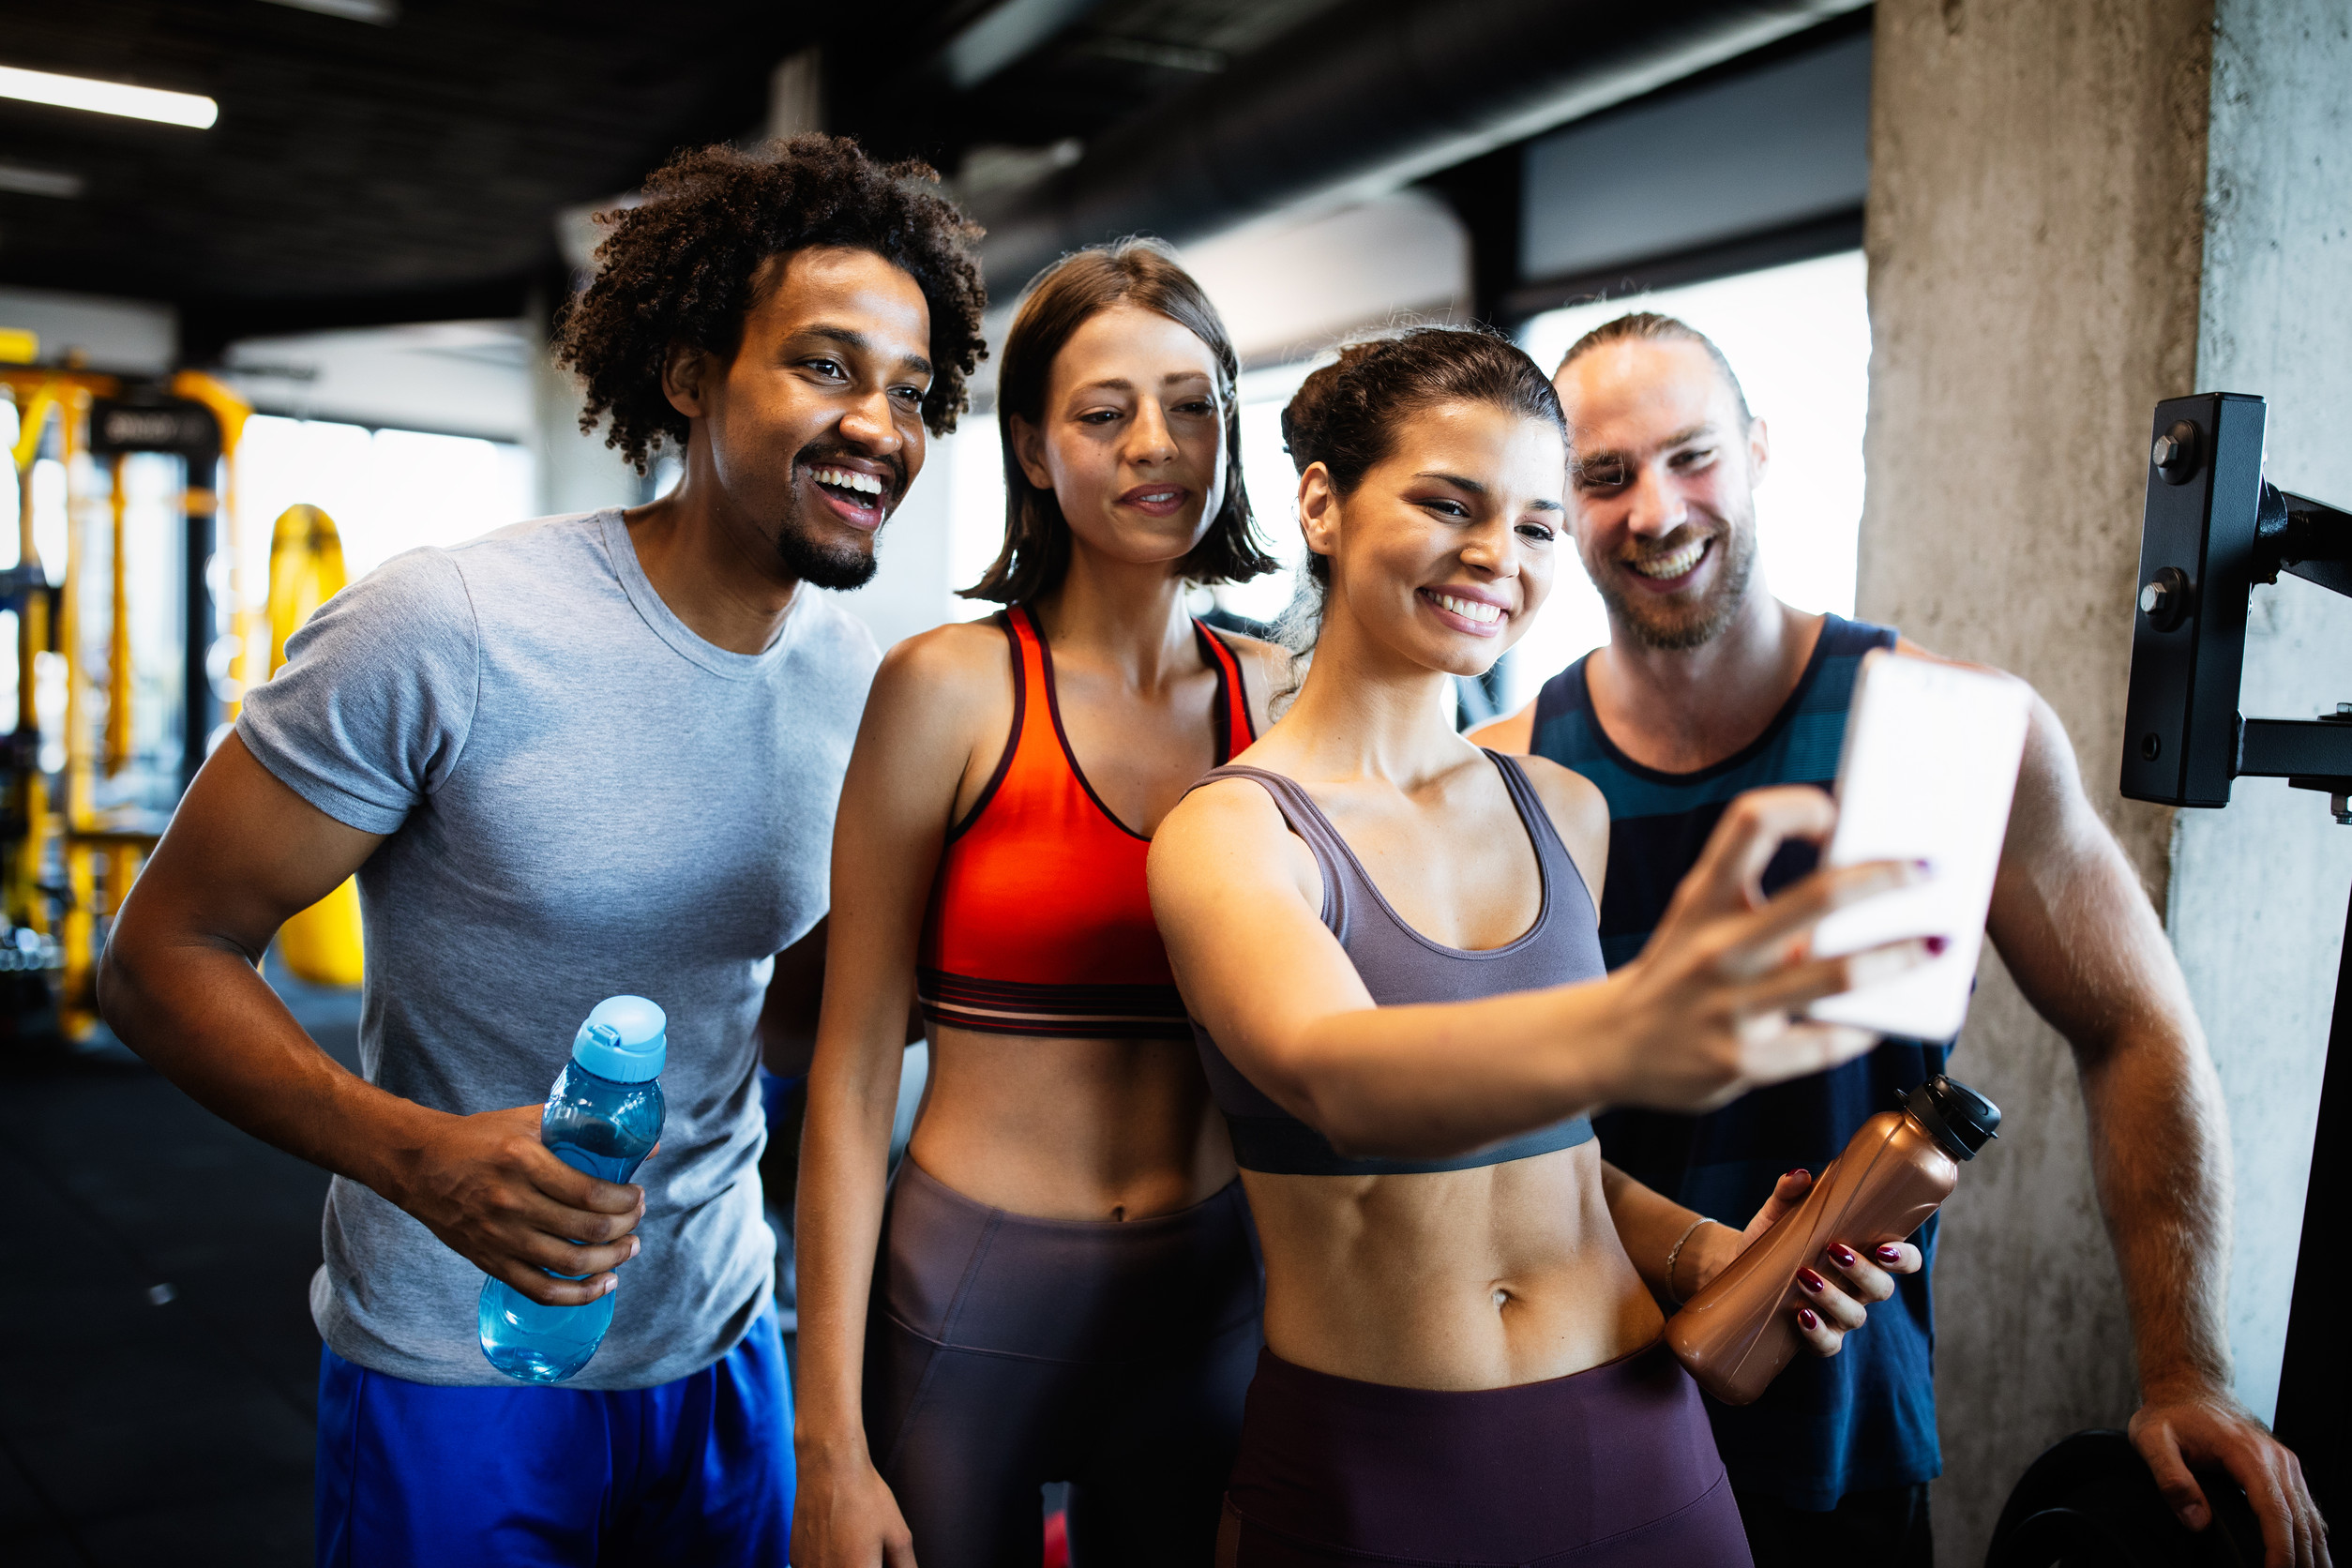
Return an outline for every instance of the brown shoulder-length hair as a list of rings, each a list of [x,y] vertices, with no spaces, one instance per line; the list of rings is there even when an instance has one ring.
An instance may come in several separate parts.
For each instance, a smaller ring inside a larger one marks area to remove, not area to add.
[[[960,596],[1011,604],[1031,601],[1061,584],[1070,558],[1070,530],[1052,491],[1031,484],[1016,452],[1013,416],[1042,426],[1048,384],[1055,357],[1081,325],[1103,310],[1125,304],[1154,311],[1190,330],[1209,350],[1219,367],[1217,395],[1225,413],[1226,450],[1224,503],[1200,541],[1177,565],[1183,578],[1200,582],[1244,581],[1278,568],[1259,535],[1244,489],[1240,453],[1237,356],[1220,317],[1199,286],[1160,241],[1132,236],[1112,244],[1088,248],[1063,257],[1032,280],[1001,353],[997,410],[1006,490],[1006,536],[1002,551],[979,581]]]

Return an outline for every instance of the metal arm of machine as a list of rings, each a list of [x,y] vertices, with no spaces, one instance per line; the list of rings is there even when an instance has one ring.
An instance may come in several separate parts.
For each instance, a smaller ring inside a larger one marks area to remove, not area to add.
[[[2352,516],[2318,501],[2279,490],[2264,480],[2256,522],[2254,580],[2272,584],[2282,569],[2335,592],[2352,597]]]
[[[2331,505],[2279,490],[2262,475],[2266,408],[2262,399],[2226,393],[2169,400],[2157,406],[2152,430],[2120,784],[2125,796],[2179,807],[2224,807],[2238,777],[2274,776],[2329,795],[2336,822],[2352,826],[2352,701],[2314,720],[2244,718],[2238,712],[2251,592],[2285,572],[2352,597],[2352,517]],[[2274,1425],[2280,1439],[2298,1454],[2315,1499],[2330,1515],[2352,1506],[2352,1451],[2343,1412],[2352,1402],[2352,1357],[2341,1334],[2342,1305],[2331,1293],[2339,1217],[2352,1199],[2352,1154],[2342,1133],[2352,1117],[2352,915],[2347,913],[2284,1356]]]

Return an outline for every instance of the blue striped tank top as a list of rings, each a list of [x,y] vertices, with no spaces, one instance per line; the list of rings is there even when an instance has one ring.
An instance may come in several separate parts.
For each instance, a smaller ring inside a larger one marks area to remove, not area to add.
[[[1855,678],[1863,654],[1896,642],[1894,630],[1829,614],[1796,688],[1761,734],[1733,756],[1694,773],[1669,774],[1633,761],[1604,732],[1591,707],[1583,658],[1545,685],[1536,706],[1531,750],[1587,776],[1603,792],[1610,809],[1610,845],[1599,920],[1603,957],[1613,971],[1638,954],[1732,798],[1748,790],[1787,784],[1833,785]],[[1846,1493],[1930,1480],[1940,1470],[1930,1363],[1934,1329],[1925,1273],[1899,1279],[1896,1298],[1871,1309],[1869,1323],[1832,1360],[1800,1357],[1756,1405],[1737,1409],[1710,1403],[1718,1442],[1736,1488],[1777,1496],[1797,1508],[1828,1510]],[[1767,1088],[1702,1116],[1619,1108],[1594,1119],[1605,1157],[1638,1181],[1724,1224],[1742,1229],[1784,1172],[1802,1166],[1818,1174],[1865,1120],[1943,1067],[1948,1046],[1890,1038],[1869,1055],[1827,1073]],[[1812,845],[1786,844],[1763,877],[1768,895],[1810,872],[1818,858]],[[1918,1240],[1933,1258],[1934,1221]]]

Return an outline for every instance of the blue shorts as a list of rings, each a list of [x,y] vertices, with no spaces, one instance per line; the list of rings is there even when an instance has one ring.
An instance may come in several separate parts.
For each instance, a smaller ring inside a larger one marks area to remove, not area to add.
[[[322,1568],[499,1565],[713,1564],[727,1568],[785,1568],[794,1489],[792,1395],[776,1315],[764,1309],[734,1349],[702,1371],[645,1390],[605,1392],[517,1386],[449,1387],[419,1384],[362,1368],[323,1348],[319,1390],[316,1484],[317,1560]]]

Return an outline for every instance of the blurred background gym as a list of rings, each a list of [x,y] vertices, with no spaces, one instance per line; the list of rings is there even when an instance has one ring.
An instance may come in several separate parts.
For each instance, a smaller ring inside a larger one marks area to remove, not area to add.
[[[2352,151],[2334,90],[2352,69],[2352,23],[2332,0],[913,0],[884,14],[728,0],[531,5],[513,0],[9,0],[0,6],[0,434],[16,527],[0,526],[0,700],[10,701],[0,942],[0,1162],[13,1224],[0,1302],[0,1560],[11,1564],[307,1561],[317,1339],[306,1309],[324,1176],[226,1127],[139,1064],[95,1018],[89,977],[109,920],[191,773],[318,601],[402,549],[458,541],[522,517],[649,500],[674,472],[641,478],[577,428],[580,397],[546,353],[550,313],[594,265],[595,222],[674,148],[826,128],[931,163],[983,224],[994,339],[1026,278],[1068,247],[1137,231],[1172,239],[1223,311],[1241,351],[1246,480],[1288,562],[1299,551],[1276,415],[1318,353],[1349,333],[1407,321],[1487,321],[1544,361],[1636,298],[1714,336],[1772,432],[1773,474],[1758,497],[1763,571],[1790,604],[1897,623],[1923,643],[2024,673],[2058,706],[2099,802],[2174,927],[2236,1119],[2239,1224],[2231,1328],[2242,1398],[2266,1415],[2273,1403],[2351,852],[2270,789],[2246,789],[2252,810],[2194,818],[2120,801],[2113,791],[2148,406],[2194,385],[2272,396],[2271,470],[2313,493],[2352,494],[2352,327],[2309,311],[2351,285]],[[2056,1437],[2128,1415],[2133,1384],[2119,1287],[2060,1278],[2059,1259],[2104,1250],[2066,1049],[2019,1002],[1990,952],[1968,1037],[1975,1081],[2013,1112],[2004,1156],[1951,1206],[1939,1272],[1945,1473],[1935,1507],[1950,1561],[1975,1560],[2018,1471]],[[958,597],[1001,542],[1001,464],[988,373],[883,537],[880,575],[843,601],[883,642],[994,607]],[[350,1060],[357,1018],[356,904],[346,892],[291,927],[268,972],[324,1047]],[[1461,701],[1466,719],[1510,710],[1607,632],[1597,597],[1573,572],[1529,637]],[[2258,592],[2248,678],[2281,689],[2347,642],[2293,581]],[[1214,593],[1230,613],[1269,620],[1289,597],[1288,575]]]

